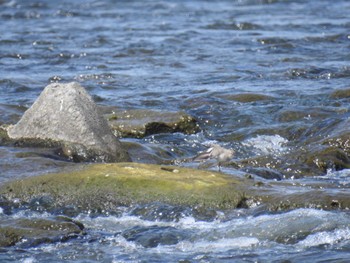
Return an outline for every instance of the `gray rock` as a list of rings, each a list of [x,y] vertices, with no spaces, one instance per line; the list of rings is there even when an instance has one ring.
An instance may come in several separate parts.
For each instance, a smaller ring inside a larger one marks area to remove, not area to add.
[[[112,133],[106,120],[100,115],[96,105],[85,89],[75,82],[65,84],[57,83],[48,85],[43,91],[34,103],[24,114],[18,123],[8,129],[8,134],[11,139],[31,139],[46,140],[62,142],[63,148],[62,152],[69,156],[78,156],[77,160],[84,160],[84,156],[98,161],[131,161],[128,153],[123,149],[121,144]]]

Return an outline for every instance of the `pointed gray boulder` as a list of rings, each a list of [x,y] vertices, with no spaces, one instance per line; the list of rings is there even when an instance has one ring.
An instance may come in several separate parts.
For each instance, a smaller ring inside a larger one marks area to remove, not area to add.
[[[131,161],[128,153],[123,149],[121,144],[111,131],[106,120],[99,114],[97,107],[91,97],[81,85],[75,82],[65,84],[59,83],[50,84],[46,87],[34,103],[24,114],[19,122],[8,129],[8,134],[11,139],[29,139],[48,140],[62,143],[62,152],[69,156],[77,156],[81,160],[89,160],[113,162],[116,161]]]

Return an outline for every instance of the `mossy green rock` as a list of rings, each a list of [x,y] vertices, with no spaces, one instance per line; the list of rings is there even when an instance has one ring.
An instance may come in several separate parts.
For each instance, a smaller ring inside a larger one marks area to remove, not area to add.
[[[244,198],[242,187],[243,181],[221,173],[177,167],[132,163],[117,163],[113,164],[100,164],[88,165],[82,169],[68,173],[48,174],[11,182],[4,185],[0,188],[0,195],[9,200],[18,200],[28,204],[32,199],[42,196],[50,196],[53,201],[53,207],[59,208],[72,205],[83,211],[113,211],[118,206],[126,206],[134,204],[147,203],[157,201],[170,204],[187,206],[224,209],[237,207]]]
[[[319,185],[297,186],[293,181],[263,182],[257,180],[241,178],[216,172],[199,170],[180,167],[133,163],[115,163],[113,164],[97,164],[87,165],[81,169],[66,173],[49,174],[32,177],[7,183],[0,187],[0,196],[9,203],[13,202],[27,206],[42,201],[47,211],[62,211],[66,208],[74,209],[74,213],[87,212],[95,214],[119,212],[119,207],[153,203],[157,202],[177,206],[208,210],[213,209],[218,210],[248,207],[263,205],[270,210],[280,210],[304,207],[310,207],[326,209],[350,209],[350,194],[346,189],[341,193],[334,195],[332,183],[328,186],[327,182]]]

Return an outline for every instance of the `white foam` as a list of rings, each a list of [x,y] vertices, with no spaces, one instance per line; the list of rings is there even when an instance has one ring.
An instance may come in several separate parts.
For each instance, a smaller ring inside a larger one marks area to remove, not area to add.
[[[338,177],[343,178],[350,178],[350,169],[342,169],[344,170],[336,171],[332,170],[328,170],[326,175],[324,175],[330,178]]]
[[[307,237],[303,240],[298,243],[297,245],[304,248],[322,245],[332,245],[341,241],[346,240],[350,240],[350,228],[345,228],[347,229],[337,229],[333,231],[327,231],[321,232],[311,235]]]
[[[326,175],[321,176],[317,176],[317,179],[326,180],[330,179],[337,182],[341,185],[346,186],[350,184],[350,169],[344,169],[339,171],[335,171],[330,169],[329,171],[328,169]]]
[[[219,252],[226,251],[230,249],[249,248],[255,245],[259,245],[259,240],[257,238],[251,237],[240,237],[236,238],[226,238],[220,239],[213,241],[197,241],[193,243],[188,241],[181,242],[176,245],[177,249],[183,252],[209,251],[214,252]]]
[[[117,250],[122,249],[122,251],[130,253],[134,252],[138,250],[143,249],[142,245],[136,243],[131,241],[127,241],[124,237],[120,236],[115,236],[113,237],[109,237],[105,238],[105,241],[108,241],[112,243],[114,248],[117,248]]]
[[[283,243],[288,241],[290,237],[295,237],[299,240],[304,239],[291,247],[297,250],[303,249],[324,244],[334,244],[343,241],[347,242],[350,241],[350,229],[349,231],[350,218],[348,214],[314,209],[296,209],[288,212],[273,214],[265,214],[257,216],[248,216],[236,217],[229,220],[200,221],[190,216],[184,217],[177,221],[168,222],[148,221],[136,216],[130,216],[127,213],[120,217],[111,216],[105,217],[90,218],[86,215],[82,215],[77,218],[91,231],[96,231],[103,230],[103,232],[118,233],[134,226],[170,226],[183,231],[189,233],[190,237],[183,240],[176,244],[166,245],[161,244],[154,248],[148,248],[146,253],[153,254],[174,254],[185,255],[207,251],[211,253],[221,253],[229,251],[233,251],[268,248],[278,240],[282,242],[282,247],[284,247]],[[120,234],[106,237],[103,240],[109,244],[109,254],[113,255],[122,253],[133,254],[143,253],[144,247],[136,242],[127,240]]]
[[[188,229],[194,231],[196,235],[193,240],[200,242],[203,240],[210,240],[213,235],[218,241],[227,239],[234,240],[241,238],[254,238],[257,240],[265,241],[269,240],[272,241],[283,236],[287,238],[296,234],[313,232],[316,231],[329,231],[333,229],[337,229],[342,228],[350,223],[349,215],[313,209],[297,209],[292,211],[280,214],[262,215],[256,217],[252,216],[234,219],[224,222],[217,221],[207,222],[196,221],[190,217],[184,218],[177,223],[176,227],[183,229]]]
[[[76,219],[84,224],[87,228],[107,231],[114,232],[121,231],[127,228],[131,228],[137,226],[142,226],[147,227],[155,225],[160,226],[173,226],[174,222],[170,222],[152,221],[144,220],[136,216],[124,215],[120,217],[110,216],[105,217],[105,216],[98,217],[92,218],[86,215],[79,215]]]
[[[33,263],[38,262],[32,257],[27,258],[23,259],[22,263]]]
[[[181,227],[183,229],[194,229],[198,230],[207,229],[211,229],[213,225],[213,222],[197,221],[192,217],[191,216],[187,217],[181,218],[177,224],[177,226]]]
[[[50,218],[53,216],[47,212],[40,212],[29,210],[23,210],[16,213],[11,216],[12,217],[15,219],[28,218],[40,218],[45,219]]]
[[[276,154],[287,151],[289,149],[284,145],[288,143],[288,140],[284,138],[279,135],[259,135],[255,137],[248,139],[243,142],[242,141],[242,146],[254,148],[253,149],[256,154]]]

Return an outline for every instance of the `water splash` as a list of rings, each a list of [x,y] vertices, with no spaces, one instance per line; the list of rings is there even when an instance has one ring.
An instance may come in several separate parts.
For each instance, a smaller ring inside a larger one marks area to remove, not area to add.
[[[254,153],[258,155],[275,154],[279,154],[287,151],[288,147],[284,146],[288,143],[288,140],[284,138],[279,135],[258,135],[258,136],[246,140],[242,142],[242,145],[246,147],[251,148]]]
[[[327,231],[321,232],[311,235],[307,237],[303,240],[298,243],[297,246],[302,248],[313,247],[323,245],[333,245],[337,243],[339,243],[343,241],[350,241],[350,231],[349,227],[344,229],[337,229],[333,231]]]

